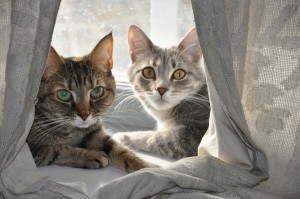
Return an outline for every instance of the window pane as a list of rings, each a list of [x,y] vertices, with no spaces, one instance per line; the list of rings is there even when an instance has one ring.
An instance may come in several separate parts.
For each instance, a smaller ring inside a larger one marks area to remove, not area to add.
[[[112,31],[114,39],[114,65],[113,72],[118,82],[127,82],[127,67],[129,63],[129,59],[127,37],[127,32],[130,25],[134,24],[140,27],[152,40],[155,44],[165,47],[176,45],[180,40],[194,25],[194,20],[190,0],[98,0],[87,0],[83,1],[71,0],[62,0],[56,23],[53,36],[52,44],[59,54],[65,56],[81,56],[90,52],[100,39]]]

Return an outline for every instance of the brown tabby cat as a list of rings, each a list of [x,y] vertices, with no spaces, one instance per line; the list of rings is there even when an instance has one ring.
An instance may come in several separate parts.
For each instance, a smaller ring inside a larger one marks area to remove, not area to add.
[[[112,34],[107,34],[97,45],[90,54],[80,58],[61,58],[51,46],[49,53],[48,58],[38,94],[38,101],[36,105],[35,119],[27,140],[29,146],[35,161],[38,166],[53,164],[74,167],[90,168],[94,169],[108,166],[109,158],[114,166],[130,171],[135,171],[142,168],[155,166],[137,157],[134,153],[124,146],[114,141],[110,135],[106,133],[101,122],[101,114],[106,111],[114,99],[116,88],[116,84],[111,71],[113,64],[112,56],[113,48],[113,39]]]

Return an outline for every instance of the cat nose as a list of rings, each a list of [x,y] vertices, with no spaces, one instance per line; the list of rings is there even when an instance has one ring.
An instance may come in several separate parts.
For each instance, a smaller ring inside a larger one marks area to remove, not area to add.
[[[82,118],[83,122],[84,121],[88,118],[91,113],[90,106],[86,101],[82,101],[84,102],[81,102],[77,104],[76,103],[76,107],[77,115]]]
[[[156,89],[158,91],[161,96],[163,96],[166,91],[168,90],[170,90],[164,87],[160,87]]]
[[[90,114],[89,112],[81,112],[78,114],[82,119],[84,122],[88,117]]]

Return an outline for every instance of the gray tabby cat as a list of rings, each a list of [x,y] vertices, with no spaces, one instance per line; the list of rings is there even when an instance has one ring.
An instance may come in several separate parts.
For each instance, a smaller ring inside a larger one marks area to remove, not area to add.
[[[114,99],[116,88],[116,84],[111,71],[113,64],[112,56],[113,46],[113,38],[111,34],[107,34],[97,45],[90,54],[79,58],[69,58],[65,59],[59,56],[54,49],[51,47],[39,90],[34,122],[28,137],[27,142],[33,155],[35,161],[38,166],[53,164],[74,167],[90,168],[94,169],[104,167],[108,165],[109,159],[114,166],[130,171],[135,171],[142,168],[155,166],[144,161],[138,157],[128,148],[112,139],[110,135],[106,133],[101,122],[101,116],[108,108]]]
[[[191,30],[177,46],[168,49],[164,49],[154,45],[141,29],[136,26],[130,26],[128,34],[128,39],[130,51],[131,63],[128,75],[135,94],[142,104],[144,108],[157,122],[157,129],[152,131],[147,131],[120,133],[115,136],[117,140],[138,149],[178,159],[180,158],[197,155],[198,146],[202,138],[208,127],[208,120],[210,111],[209,106],[207,88],[204,71],[199,62],[202,55],[198,38],[195,28]]]

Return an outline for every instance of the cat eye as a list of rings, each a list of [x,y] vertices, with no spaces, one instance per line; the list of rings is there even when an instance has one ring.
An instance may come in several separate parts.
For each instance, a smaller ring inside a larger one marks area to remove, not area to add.
[[[156,77],[154,69],[151,67],[147,67],[145,68],[144,68],[142,72],[143,76],[147,79],[155,79],[155,75]]]
[[[182,69],[178,69],[176,70],[175,70],[172,76],[173,79],[177,80],[181,80],[186,76],[186,72]]]
[[[64,89],[60,89],[62,90],[58,90],[57,93],[57,98],[62,101],[65,102],[70,102],[72,98],[72,94],[68,91]]]
[[[103,87],[99,86],[97,87],[96,87],[91,91],[90,96],[91,98],[95,100],[100,98],[104,95],[104,91]]]

